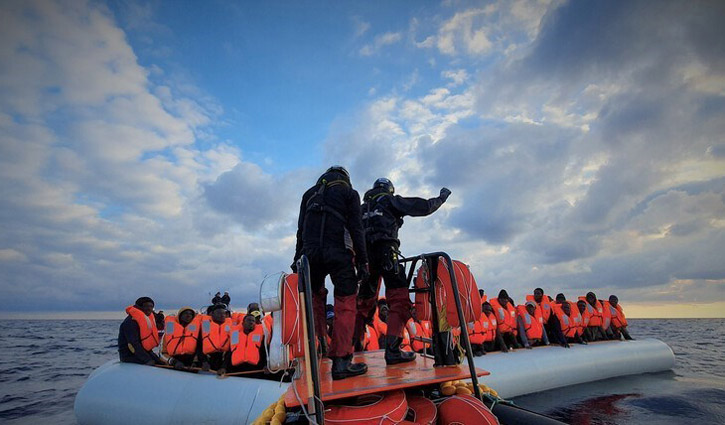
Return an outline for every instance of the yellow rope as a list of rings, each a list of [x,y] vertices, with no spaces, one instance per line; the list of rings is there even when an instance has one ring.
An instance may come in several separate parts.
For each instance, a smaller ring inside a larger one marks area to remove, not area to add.
[[[286,418],[286,408],[284,402],[284,393],[279,399],[268,406],[252,423],[254,425],[279,425],[283,424]]]

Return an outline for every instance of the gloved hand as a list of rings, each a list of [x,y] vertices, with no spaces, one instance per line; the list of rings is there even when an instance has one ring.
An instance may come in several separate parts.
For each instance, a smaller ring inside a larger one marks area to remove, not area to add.
[[[294,262],[290,265],[290,267],[293,272],[293,273],[297,273],[297,266],[296,261],[292,261]]]
[[[370,276],[368,263],[361,263],[356,266],[357,270],[357,278],[359,283],[361,282],[365,282]]]
[[[444,202],[447,200],[451,193],[451,191],[447,188],[443,187],[440,191],[440,196],[439,194],[440,199]]]

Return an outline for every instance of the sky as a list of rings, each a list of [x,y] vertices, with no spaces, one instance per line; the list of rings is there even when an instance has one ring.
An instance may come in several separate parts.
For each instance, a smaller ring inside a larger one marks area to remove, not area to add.
[[[725,317],[725,25],[725,1],[498,1],[300,2],[6,0],[0,8],[0,312],[120,311],[141,295],[152,296],[160,307],[203,306],[218,289],[231,292],[233,306],[244,306],[257,297],[264,276],[288,269],[293,257],[300,197],[329,165],[340,164],[350,170],[353,186],[362,193],[379,177],[389,177],[401,196],[435,197],[443,185],[453,192],[447,203],[432,216],[406,219],[400,234],[404,256],[442,250],[469,265],[479,285],[492,296],[504,287],[517,302],[537,287],[572,298],[593,290],[601,299],[615,293],[631,316]]]

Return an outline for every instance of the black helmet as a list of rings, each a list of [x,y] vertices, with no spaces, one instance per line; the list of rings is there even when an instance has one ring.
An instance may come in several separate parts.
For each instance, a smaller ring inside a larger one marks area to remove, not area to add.
[[[342,166],[338,165],[334,165],[330,167],[329,167],[325,173],[326,174],[333,172],[339,173],[342,174],[344,179],[349,183],[350,183],[350,177],[349,172]]]
[[[373,188],[382,188],[391,194],[395,193],[394,192],[394,187],[392,183],[389,179],[385,178],[378,178],[374,183]]]

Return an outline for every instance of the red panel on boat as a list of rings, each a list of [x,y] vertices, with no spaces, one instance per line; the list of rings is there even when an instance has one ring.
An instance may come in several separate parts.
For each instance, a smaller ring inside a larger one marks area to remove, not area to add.
[[[323,402],[327,401],[392,390],[409,388],[455,380],[469,379],[471,377],[469,367],[465,365],[433,368],[434,360],[417,355],[415,361],[387,366],[384,359],[384,350],[372,351],[355,353],[353,362],[365,362],[368,366],[368,372],[364,375],[333,381],[330,372],[332,363],[330,359],[323,359],[320,366],[320,386]],[[289,407],[299,406],[300,402],[295,394],[295,388],[300,399],[306,404],[308,399],[306,379],[303,367],[302,377],[291,384],[285,396],[285,404]],[[487,371],[480,369],[476,369],[477,376],[489,375]]]

